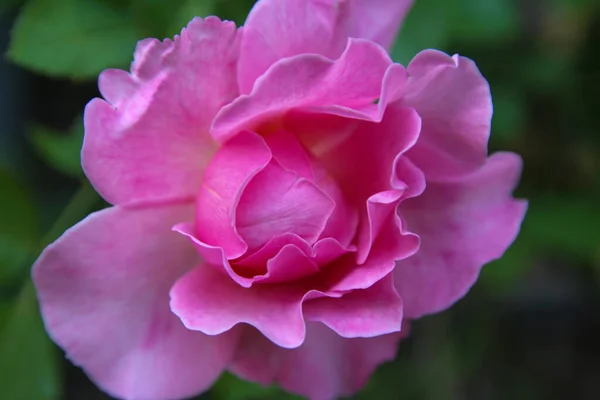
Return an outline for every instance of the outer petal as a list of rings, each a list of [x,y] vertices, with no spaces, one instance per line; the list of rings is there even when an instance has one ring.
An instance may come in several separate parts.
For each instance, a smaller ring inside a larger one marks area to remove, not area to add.
[[[187,330],[170,310],[168,292],[173,282],[198,261],[194,250],[182,236],[170,231],[172,224],[190,217],[190,206],[171,206],[153,209],[125,209],[118,207],[107,209],[91,215],[67,232],[43,252],[33,268],[33,278],[37,289],[44,321],[51,336],[67,352],[67,356],[76,364],[82,366],[89,376],[103,389],[114,396],[126,399],[177,399],[198,393],[208,388],[229,361],[236,342],[235,334],[213,337]]]
[[[349,36],[368,39],[376,42],[388,49],[390,49],[404,19],[412,4],[412,0],[347,0],[350,6],[350,18]]]
[[[475,171],[485,163],[492,113],[492,104],[489,86],[472,60],[456,55],[451,57],[441,52],[433,50],[427,50],[418,54],[408,66],[409,78],[402,103],[416,109],[423,122],[421,134],[418,142],[408,154],[413,162],[424,171],[428,181],[439,181],[457,179]]]
[[[274,345],[255,330],[247,330],[230,370],[242,378],[265,385],[277,383],[287,390],[313,400],[328,400],[350,395],[364,387],[375,368],[384,362],[392,360],[396,356],[397,344],[404,334],[396,333],[367,339],[363,338],[348,339],[340,337],[339,335],[320,323],[308,323],[307,328],[307,337],[303,345],[295,349],[283,349]]]
[[[202,264],[181,278],[171,289],[171,308],[181,319],[188,329],[201,331],[211,335],[220,334],[229,330],[239,323],[247,323],[253,325],[277,345],[288,348],[298,347],[305,339],[305,325],[302,313],[302,301],[308,291],[305,287],[290,285],[255,285],[249,288],[245,288],[232,281],[219,267],[206,264]]]
[[[201,179],[203,169],[216,147],[208,133],[210,124],[218,110],[237,96],[236,64],[239,50],[239,38],[234,24],[211,17],[204,19],[195,18],[175,41],[149,39],[139,42],[130,74],[119,70],[105,70],[99,78],[100,90],[106,100],[94,99],[86,107],[84,118],[86,132],[82,152],[82,161],[85,172],[95,187],[108,202],[117,204],[135,200],[180,198],[195,195]]]
[[[281,60],[274,65],[257,82],[250,95],[242,95],[219,112],[211,128],[212,135],[218,142],[223,142],[243,129],[257,130],[260,125],[279,116],[292,109],[305,107],[315,109],[322,107],[338,106],[344,109],[357,109],[362,110],[366,107],[377,108],[373,103],[380,95],[383,79],[392,62],[385,50],[371,42],[352,38],[343,54],[335,61],[313,54],[304,54]]]
[[[527,206],[525,201],[512,199],[511,193],[519,178],[522,160],[513,153],[497,153],[490,157],[483,168],[459,182],[429,184],[423,195],[400,204],[400,214],[407,220],[409,229],[421,236],[421,247],[418,253],[407,259],[398,262],[395,271],[395,283],[404,304],[405,317],[414,318],[443,310],[462,297],[474,283],[483,265],[501,256],[517,235]]]
[[[331,58],[336,58],[342,52],[347,40],[346,30],[344,24],[348,24],[348,3],[330,0],[261,0],[254,6],[245,23],[240,56],[239,77],[240,91],[247,94],[251,91],[255,81],[260,76],[275,62],[283,58],[306,53],[318,54]]]

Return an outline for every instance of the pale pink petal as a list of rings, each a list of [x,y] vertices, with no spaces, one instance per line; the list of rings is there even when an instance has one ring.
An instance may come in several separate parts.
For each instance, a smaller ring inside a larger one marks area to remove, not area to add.
[[[244,288],[233,281],[223,271],[203,263],[178,280],[171,290],[171,309],[177,314],[188,329],[200,331],[210,335],[218,335],[229,330],[239,323],[247,323],[257,328],[267,337],[279,346],[290,348],[299,346],[305,339],[305,325],[302,313],[302,301],[309,291],[301,285],[254,285],[249,288]]]
[[[313,109],[334,105],[348,109],[363,109],[368,106],[377,107],[374,103],[379,97],[383,79],[392,62],[385,50],[374,43],[358,39],[351,39],[343,54],[335,61],[313,54],[304,54],[280,60],[259,79],[250,95],[242,95],[219,112],[212,126],[211,132],[216,141],[223,142],[243,129],[258,130],[261,125],[295,108],[309,107]]]
[[[409,157],[426,174],[428,181],[438,181],[457,179],[480,168],[485,163],[492,113],[492,104],[489,86],[472,60],[456,55],[452,57],[436,50],[427,50],[418,54],[407,67],[410,77],[406,86],[402,103],[416,109],[422,120],[422,131],[418,142],[409,153]]]
[[[330,400],[350,395],[363,388],[374,371],[381,364],[391,360],[395,357],[399,340],[403,337],[404,333],[396,333],[370,338],[344,338],[320,323],[308,323],[306,339],[302,346],[295,349],[284,349],[276,346],[255,330],[251,329],[246,330],[235,359],[230,368],[232,372],[244,379],[267,385],[276,383],[286,390],[312,400]]]
[[[393,274],[389,274],[367,289],[355,290],[345,294],[340,298],[330,298],[324,297],[308,301],[304,305],[304,314],[307,320],[322,322],[340,335],[347,338],[358,337],[372,337],[400,331],[402,323],[402,302],[394,286]]]
[[[349,36],[368,39],[376,42],[388,49],[390,49],[404,19],[412,4],[412,0],[347,0],[350,6],[350,21]]]
[[[242,193],[236,211],[236,224],[237,230],[246,243],[251,251],[261,247],[267,243],[270,238],[286,233],[295,233],[312,245],[322,233],[335,206],[334,202],[313,183],[303,178],[299,178],[296,174],[284,169],[276,161],[272,161],[252,178]]]
[[[93,185],[108,202],[115,204],[139,200],[187,198],[196,194],[204,167],[217,147],[209,135],[209,127],[218,110],[238,95],[236,69],[239,47],[239,36],[233,23],[221,21],[214,17],[203,19],[195,18],[174,41],[149,39],[140,42],[136,51],[130,74],[116,70],[106,70],[99,78],[100,90],[106,100],[94,99],[87,105],[84,117],[85,135],[82,153],[83,168]]]
[[[399,64],[392,64],[386,71],[381,83],[380,96],[373,102],[359,107],[351,108],[344,106],[331,105],[296,108],[288,111],[281,119],[281,123],[287,132],[293,133],[305,148],[309,149],[311,154],[319,158],[349,138],[362,125],[362,121],[366,121],[380,123],[389,105],[402,97],[406,82],[408,78],[407,73],[403,66]]]
[[[235,225],[236,209],[242,193],[252,178],[268,165],[272,157],[271,153],[266,143],[259,135],[249,132],[241,132],[221,147],[217,152],[206,169],[197,197],[196,228],[196,236],[198,240],[209,245],[221,247],[228,258],[232,259],[240,256],[245,253],[248,247],[237,231]]]
[[[155,208],[142,208],[130,209],[115,207],[95,213],[67,231],[44,251],[33,267],[33,279],[37,289],[43,318],[50,336],[63,348],[73,363],[82,367],[96,384],[115,397],[133,399],[178,399],[191,396],[209,388],[230,360],[236,343],[235,334],[213,337],[187,330],[169,308],[169,290],[173,282],[198,262],[198,256],[186,240],[169,229],[173,224],[191,217],[192,206],[173,206]]]
[[[330,0],[260,0],[252,9],[244,25],[244,34],[242,40],[238,75],[241,93],[250,93],[255,81],[274,63],[283,58],[303,54],[318,54],[330,58],[337,58],[343,50],[347,39],[348,11],[348,3]]]
[[[449,183],[437,183],[429,184],[423,195],[400,204],[400,215],[406,219],[409,229],[421,237],[421,246],[418,252],[411,257],[398,262],[395,271],[395,283],[404,304],[405,317],[414,318],[443,310],[465,295],[476,280],[482,265],[500,257],[517,236],[527,205],[525,201],[512,199],[511,193],[518,181],[521,169],[521,160],[517,155],[510,153],[496,153],[490,157],[484,167],[460,181]]]

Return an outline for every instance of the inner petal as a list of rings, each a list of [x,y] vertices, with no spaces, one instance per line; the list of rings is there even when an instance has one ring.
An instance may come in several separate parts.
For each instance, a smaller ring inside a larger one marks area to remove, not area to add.
[[[335,206],[334,202],[313,183],[282,167],[273,160],[249,182],[240,199],[236,212],[236,223],[238,232],[251,250],[261,247],[272,238],[285,233],[294,233],[311,244],[315,242],[323,230]]]

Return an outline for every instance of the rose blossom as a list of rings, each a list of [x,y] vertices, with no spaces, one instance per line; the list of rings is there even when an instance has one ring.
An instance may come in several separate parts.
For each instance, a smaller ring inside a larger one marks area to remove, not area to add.
[[[131,399],[178,399],[207,390],[224,369],[261,384],[277,383],[287,390],[317,400],[351,394],[361,388],[377,365],[394,357],[404,321],[443,310],[462,297],[474,283],[483,264],[501,256],[517,234],[527,204],[510,196],[521,171],[519,156],[502,152],[486,157],[492,107],[488,85],[471,60],[430,50],[418,54],[406,68],[391,61],[387,51],[410,2],[393,0],[262,0],[256,4],[242,29],[213,17],[195,19],[173,40],[144,39],[137,45],[130,73],[108,69],[99,76],[99,87],[104,99],[93,99],[86,108],[82,164],[90,181],[111,207],[86,217],[45,250],[32,270],[45,323],[50,335],[99,387],[116,397]]]

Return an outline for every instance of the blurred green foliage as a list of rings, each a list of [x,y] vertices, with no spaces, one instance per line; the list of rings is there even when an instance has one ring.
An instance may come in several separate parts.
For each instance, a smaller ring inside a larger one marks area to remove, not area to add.
[[[514,0],[416,0],[392,53],[393,59],[406,65],[419,50],[433,47],[452,53],[457,52],[475,59],[491,85],[495,107],[491,149],[508,149],[523,154],[526,169],[517,194],[530,199],[530,208],[519,238],[503,258],[485,267],[474,295],[477,299],[503,298],[539,263],[554,258],[566,260],[569,267],[587,269],[600,281],[600,152],[596,113],[600,103],[587,89],[588,81],[600,82],[592,47],[600,44],[600,39],[591,37],[593,23],[600,21],[600,3],[596,0],[545,0],[525,2]],[[18,11],[6,56],[11,62],[36,73],[59,79],[91,83],[104,68],[128,68],[136,41],[145,37],[171,37],[195,16],[216,15],[242,24],[254,1],[246,0],[6,0],[0,3],[0,13]],[[35,196],[35,179],[1,159],[0,182],[0,389],[5,400],[60,399],[64,388],[55,352],[42,327],[27,273],[42,245],[42,221],[50,209]],[[450,332],[451,312],[419,322],[423,334],[416,336],[413,351],[419,353],[416,364],[401,355],[397,362],[382,367],[358,399],[420,398],[440,400],[454,398],[458,383],[472,375],[483,362],[483,357],[492,340],[495,320],[482,312],[462,325],[458,333]],[[79,115],[66,132],[30,121],[28,139],[31,155],[70,179],[83,177],[78,158],[84,129]],[[227,400],[292,398],[276,388],[262,388],[225,374],[212,390],[212,399]],[[539,389],[520,375],[511,382],[520,382],[521,398],[543,398]],[[86,214],[84,201],[66,219],[73,223]],[[516,398],[507,386],[502,398]]]

